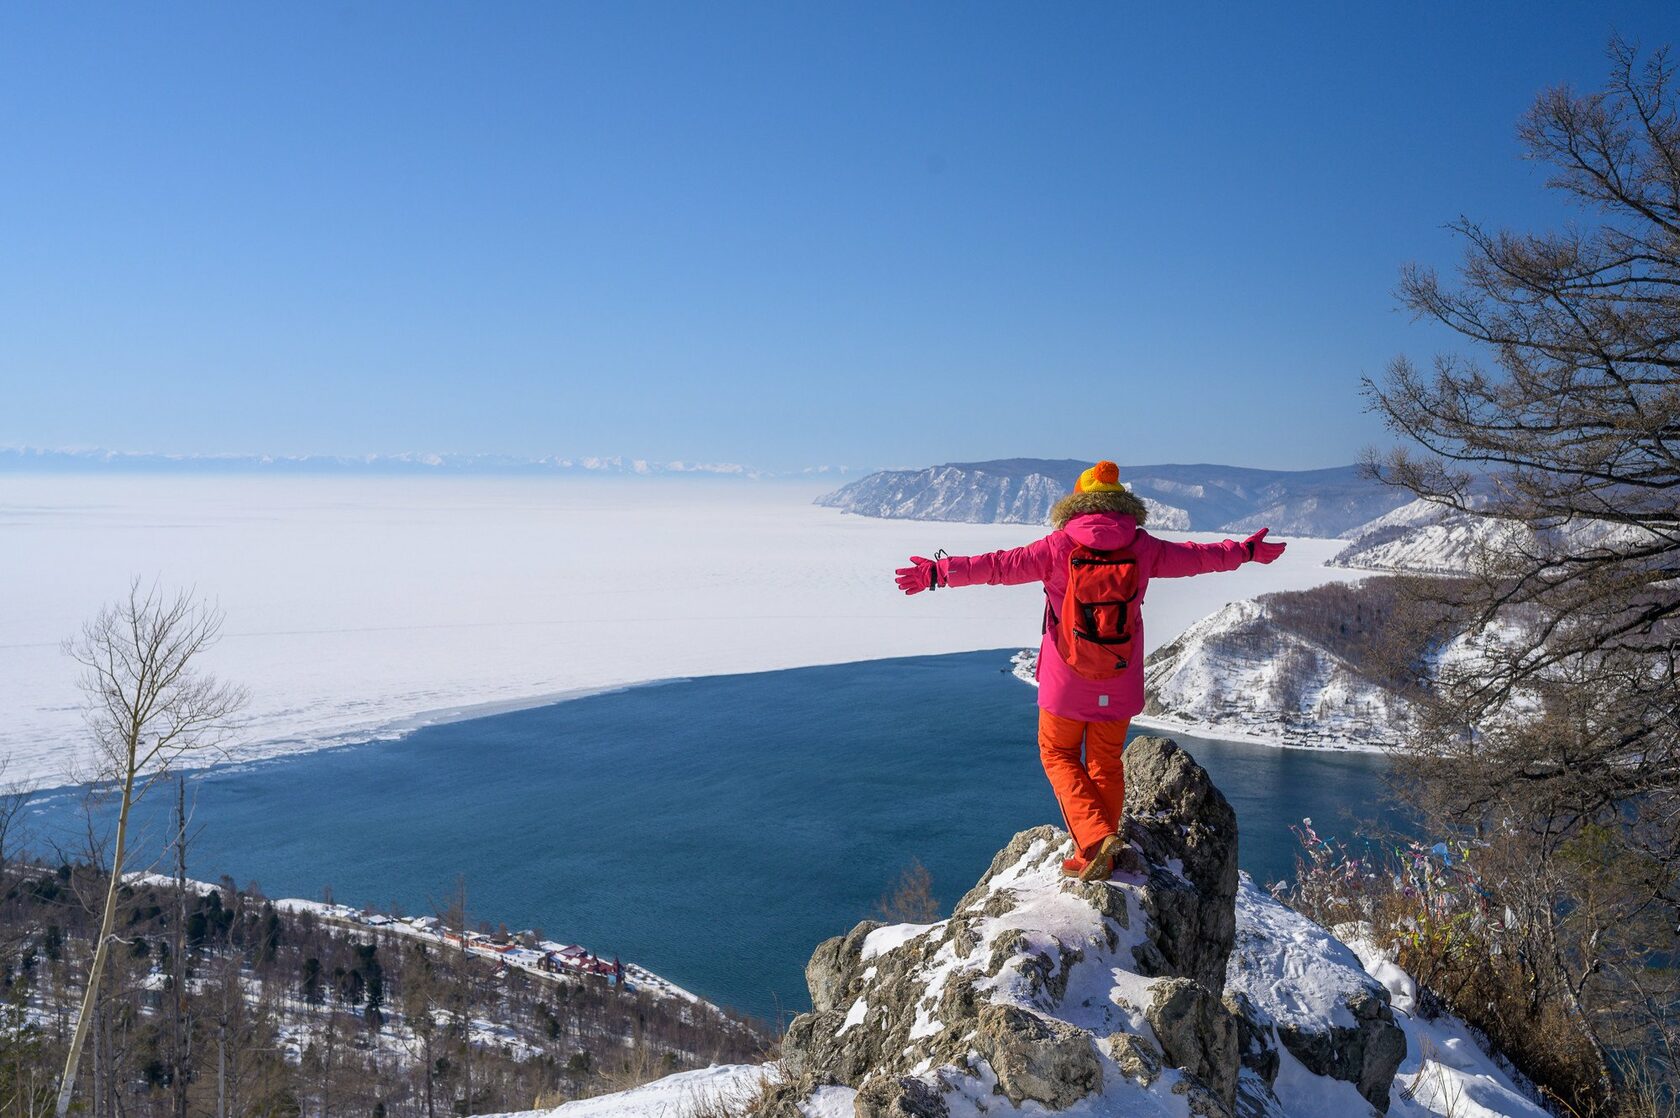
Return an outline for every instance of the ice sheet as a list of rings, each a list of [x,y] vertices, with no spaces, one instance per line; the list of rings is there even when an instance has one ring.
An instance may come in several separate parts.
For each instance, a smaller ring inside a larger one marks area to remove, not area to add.
[[[226,636],[206,664],[252,691],[241,757],[255,757],[391,735],[418,725],[651,680],[1035,644],[1043,605],[1037,586],[978,588],[905,597],[893,585],[892,570],[910,554],[970,553],[1027,543],[1045,529],[870,519],[812,506],[819,485],[695,479],[216,477],[9,474],[0,478],[0,754],[12,760],[10,773],[61,784],[83,741],[75,667],[59,644],[135,575],[196,588],[226,610]],[[1322,566],[1343,544],[1299,539],[1282,562],[1228,574],[1153,583],[1146,612],[1151,648],[1230,600],[1356,576]]]

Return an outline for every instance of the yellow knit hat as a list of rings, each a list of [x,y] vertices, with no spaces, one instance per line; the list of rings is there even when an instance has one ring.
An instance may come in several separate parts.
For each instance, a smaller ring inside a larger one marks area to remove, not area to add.
[[[1119,470],[1117,464],[1111,461],[1104,460],[1082,473],[1076,482],[1075,491],[1080,493],[1095,492],[1110,492],[1123,491],[1124,487],[1119,483]]]

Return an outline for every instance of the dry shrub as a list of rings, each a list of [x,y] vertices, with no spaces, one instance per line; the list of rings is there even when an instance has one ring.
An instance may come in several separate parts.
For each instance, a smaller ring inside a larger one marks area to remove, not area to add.
[[[1277,896],[1326,927],[1345,922],[1367,923],[1380,946],[1395,951],[1398,963],[1419,983],[1419,1010],[1426,1018],[1448,1010],[1481,1032],[1492,1047],[1566,1112],[1588,1117],[1648,1113],[1624,1108],[1620,1096],[1609,1100],[1600,1094],[1599,1060],[1586,1034],[1561,999],[1536,995],[1531,971],[1520,964],[1525,945],[1512,911],[1482,877],[1475,862],[1476,847],[1455,842],[1427,846],[1411,841],[1368,842],[1362,854],[1317,834],[1308,818],[1295,830],[1303,845],[1294,884],[1273,886]]]
[[[1624,1118],[1680,1118],[1680,1086],[1675,1083],[1673,1069],[1663,1065],[1645,1053],[1620,1065],[1621,1079],[1620,1115]]]
[[[715,1089],[696,1093],[679,1118],[740,1118],[763,1113],[780,1094],[779,1087],[785,1079],[785,1072],[778,1063],[764,1064],[765,1074],[750,1083],[726,1089]]]
[[[940,901],[932,894],[932,875],[918,859],[913,858],[908,866],[903,870],[895,887],[877,901],[875,911],[877,916],[887,923],[902,923],[923,924],[936,922],[941,918],[942,910]]]

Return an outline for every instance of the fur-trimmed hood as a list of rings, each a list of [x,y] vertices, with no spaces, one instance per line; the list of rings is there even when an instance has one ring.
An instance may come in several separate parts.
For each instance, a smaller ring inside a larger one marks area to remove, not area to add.
[[[1051,510],[1050,521],[1054,528],[1063,529],[1072,518],[1097,513],[1114,513],[1132,517],[1138,526],[1142,526],[1147,520],[1147,508],[1142,500],[1127,490],[1113,491],[1073,492],[1058,500]]]

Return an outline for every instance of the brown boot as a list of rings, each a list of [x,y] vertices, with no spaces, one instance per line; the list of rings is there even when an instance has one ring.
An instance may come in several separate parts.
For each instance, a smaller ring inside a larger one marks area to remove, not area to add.
[[[1117,835],[1109,835],[1101,840],[1089,858],[1087,865],[1078,875],[1080,881],[1104,880],[1110,877],[1113,871],[1115,855],[1127,848],[1125,842]]]

